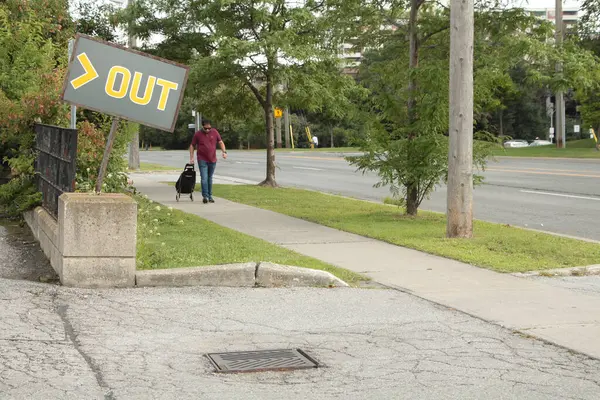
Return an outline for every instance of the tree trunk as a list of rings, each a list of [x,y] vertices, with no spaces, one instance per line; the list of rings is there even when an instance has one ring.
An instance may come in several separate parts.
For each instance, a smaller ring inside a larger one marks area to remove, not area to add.
[[[474,29],[473,0],[451,0],[451,25],[450,60],[450,109],[449,134],[450,138],[448,169],[447,209],[447,237],[452,238],[471,238],[473,234],[473,66],[473,43]]]
[[[140,170],[140,163],[139,140],[139,132],[136,132],[132,140],[129,145],[129,156],[128,165],[130,170]]]
[[[139,126],[138,129],[129,145],[129,155],[128,166],[130,170],[139,170],[140,168],[139,140]],[[136,39],[131,33],[131,26],[130,24],[128,35],[128,46],[130,49],[136,47]],[[128,0],[128,7],[132,6],[132,0]]]
[[[407,194],[406,203],[407,205],[406,210],[406,214],[412,216],[417,216],[418,210],[418,189],[416,185],[412,185],[407,188]]]
[[[424,0],[411,0],[411,6],[409,22],[409,69],[413,70],[419,67],[419,57],[418,20],[418,16],[419,10]],[[408,89],[409,94],[408,98],[407,107],[409,122],[411,128],[418,118],[416,110],[416,99],[417,81],[414,74],[410,74]],[[418,184],[415,182],[409,182],[406,186],[406,213],[412,216],[416,216],[418,211]],[[416,132],[410,132],[408,138],[409,141],[416,137]],[[409,150],[407,156],[409,159],[409,165],[411,165],[410,160],[413,156],[409,145]]]
[[[267,150],[266,179],[258,185],[260,186],[277,187],[275,176],[275,153],[274,149],[275,143],[273,105],[273,85],[270,77],[267,77],[266,94],[264,109],[266,126]]]
[[[500,108],[499,113],[499,136],[502,137],[504,136],[503,116],[503,110],[504,109]]]
[[[332,148],[336,147],[334,145],[334,128],[331,124],[329,127],[330,131],[330,147]]]

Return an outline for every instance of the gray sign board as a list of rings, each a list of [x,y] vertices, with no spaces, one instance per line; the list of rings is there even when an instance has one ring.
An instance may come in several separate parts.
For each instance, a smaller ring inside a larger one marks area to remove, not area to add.
[[[99,40],[86,35],[78,34],[75,43],[63,89],[62,98],[65,102],[81,107],[119,117],[170,132],[174,131],[188,78],[190,67]]]

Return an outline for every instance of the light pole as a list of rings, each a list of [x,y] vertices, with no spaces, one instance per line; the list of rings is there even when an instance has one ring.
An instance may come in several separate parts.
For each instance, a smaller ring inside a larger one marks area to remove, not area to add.
[[[70,126],[71,129],[77,129],[77,114],[76,116],[77,107],[73,105],[70,106],[71,111]],[[71,60],[73,52],[74,43],[74,39],[70,39],[68,45],[68,54],[69,62],[70,64]]]

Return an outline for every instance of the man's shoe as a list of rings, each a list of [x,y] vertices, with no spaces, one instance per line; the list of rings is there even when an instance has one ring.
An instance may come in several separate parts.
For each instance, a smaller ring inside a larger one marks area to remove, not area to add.
[[[203,198],[203,203],[206,204],[208,203],[208,199],[207,198]]]
[[[214,199],[210,198],[209,201],[211,203],[215,203]]]

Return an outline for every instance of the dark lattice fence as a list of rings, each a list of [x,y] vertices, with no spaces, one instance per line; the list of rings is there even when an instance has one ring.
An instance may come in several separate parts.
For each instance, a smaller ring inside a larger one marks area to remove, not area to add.
[[[75,188],[76,165],[77,151],[77,130],[38,124],[35,126],[36,136],[36,147],[37,155],[35,167],[38,189],[43,195],[42,205],[54,218],[58,218],[58,199],[61,194],[65,192],[73,192]]]

